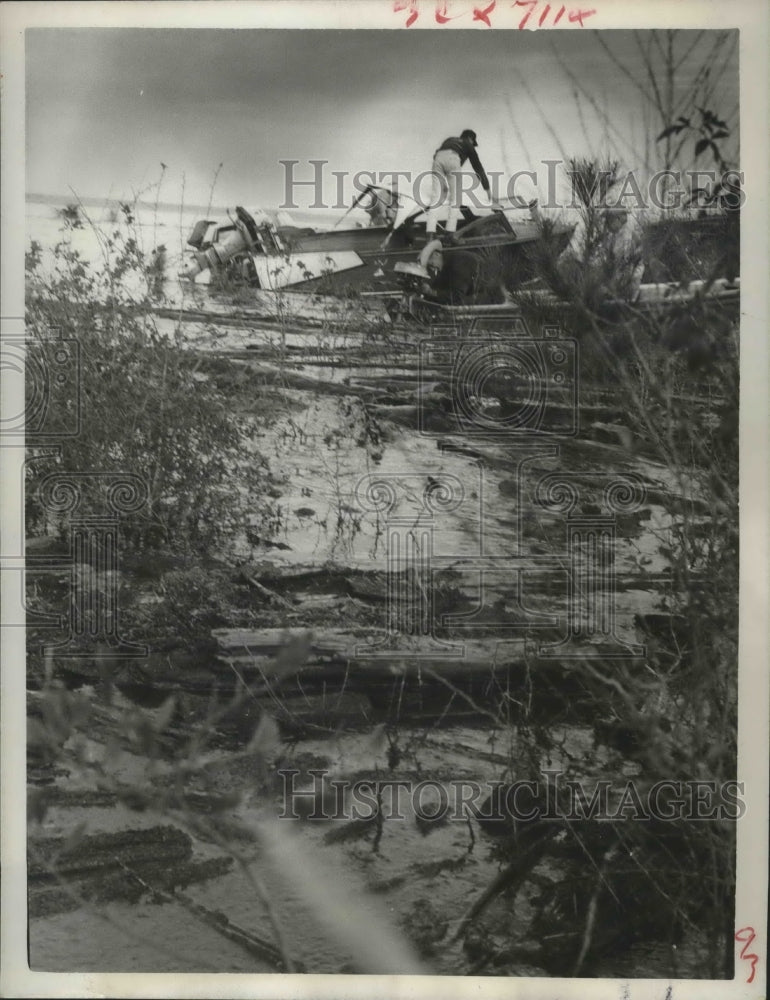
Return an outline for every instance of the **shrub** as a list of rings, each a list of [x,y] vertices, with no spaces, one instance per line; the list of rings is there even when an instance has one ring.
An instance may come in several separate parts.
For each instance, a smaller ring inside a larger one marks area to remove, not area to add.
[[[134,548],[166,548],[174,552],[227,553],[240,531],[269,514],[267,461],[253,448],[253,430],[259,415],[252,400],[251,412],[234,414],[229,391],[215,376],[203,370],[200,358],[185,347],[179,326],[157,318],[152,309],[162,294],[163,261],[157,253],[148,262],[130,225],[127,235],[118,229],[107,235],[95,232],[103,254],[103,267],[92,266],[64,239],[55,246],[50,268],[45,268],[38,248],[27,254],[27,337],[43,340],[56,333],[79,344],[80,433],[74,438],[58,437],[57,472],[129,473],[141,477],[149,493],[144,508],[124,520],[126,542]],[[45,516],[34,496],[43,476],[51,472],[49,463],[32,463],[27,476],[28,514],[33,528],[45,525]],[[84,503],[97,513],[103,499],[96,486],[90,486]]]
[[[736,778],[737,738],[738,597],[738,412],[739,390],[738,311],[736,303],[723,305],[703,294],[675,306],[657,310],[616,304],[608,311],[596,295],[604,282],[565,281],[554,259],[543,261],[543,276],[563,297],[556,306],[519,296],[532,328],[548,322],[562,325],[581,340],[581,372],[591,372],[591,386],[581,385],[581,392],[612,392],[636,452],[654,460],[664,483],[661,500],[667,517],[658,530],[659,551],[668,565],[667,583],[658,586],[661,634],[644,636],[648,651],[643,672],[618,662],[573,665],[591,700],[596,743],[613,748],[618,766],[630,759],[639,764],[641,786],[661,780],[708,780],[719,784]],[[572,908],[568,934],[576,945],[564,952],[562,971],[578,974],[590,949],[612,948],[618,898],[628,910],[622,921],[639,938],[678,941],[684,928],[701,935],[709,954],[709,975],[731,977],[733,964],[732,916],[735,887],[735,820],[678,822],[668,833],[648,823],[614,823],[611,831],[594,826],[568,832],[575,840],[574,859],[565,854],[559,882],[538,917],[543,935],[564,928],[562,903]],[[700,242],[681,246],[685,270],[708,280],[715,274],[703,273]],[[600,208],[586,203],[587,232],[601,232]],[[547,759],[548,746],[533,729],[533,756]],[[586,870],[587,855],[601,874],[603,889]],[[660,916],[658,928],[641,926],[652,911]],[[619,863],[627,855],[635,859],[631,866]]]

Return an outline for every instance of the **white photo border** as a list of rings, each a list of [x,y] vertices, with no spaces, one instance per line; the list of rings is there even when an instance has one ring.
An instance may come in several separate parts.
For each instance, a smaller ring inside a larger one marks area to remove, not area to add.
[[[754,1000],[765,995],[767,942],[768,744],[768,627],[770,548],[768,541],[768,471],[770,464],[768,401],[768,238],[770,167],[768,95],[769,7],[757,0],[734,0],[730,4],[707,0],[592,0],[591,28],[737,28],[740,32],[740,118],[747,210],[742,217],[740,461],[740,628],[738,780],[744,782],[748,812],[738,825],[738,877],[736,895],[736,928],[751,926],[757,932],[753,947],[759,959],[753,984],[746,985],[747,964],[736,956],[736,978],[732,981],[682,980],[519,979],[416,977],[57,973],[29,972],[26,961],[25,655],[23,628],[2,629],[2,996],[49,996],[345,998],[463,998],[471,994],[480,998],[616,998]],[[404,13],[395,13],[393,0],[264,0],[181,2],[49,3],[7,3],[2,5],[2,313],[4,318],[24,316],[24,30],[33,27],[308,28],[420,30],[461,30],[465,23],[438,26],[428,13],[406,29]],[[20,488],[12,448],[2,448],[2,537],[6,553],[21,532]],[[499,18],[504,27],[478,25],[478,30],[512,30],[516,23]],[[427,11],[433,11],[433,0],[415,0]]]

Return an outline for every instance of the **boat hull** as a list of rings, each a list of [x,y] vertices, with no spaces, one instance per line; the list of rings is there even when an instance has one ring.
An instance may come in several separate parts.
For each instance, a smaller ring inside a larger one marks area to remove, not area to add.
[[[255,283],[266,289],[289,288],[329,294],[371,292],[385,295],[398,294],[403,290],[403,282],[396,269],[398,263],[416,264],[426,241],[424,227],[391,233],[384,226],[364,229],[300,234],[286,240],[283,253],[274,255],[251,254]],[[534,276],[534,250],[541,233],[536,222],[529,220],[512,226],[493,217],[483,217],[458,230],[456,244],[444,245],[442,249],[442,267],[450,273],[457,271],[461,258],[469,259],[493,275],[495,283],[511,291]],[[572,231],[569,226],[555,233],[558,251],[566,246]]]

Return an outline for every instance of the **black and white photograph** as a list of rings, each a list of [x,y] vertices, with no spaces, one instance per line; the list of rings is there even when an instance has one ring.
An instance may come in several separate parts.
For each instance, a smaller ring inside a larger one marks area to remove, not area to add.
[[[769,20],[759,4],[684,3],[656,21],[630,3],[469,0],[393,0],[315,5],[258,1],[235,4],[5,4],[3,149],[3,194],[2,443],[6,509],[3,536],[4,871],[21,893],[3,904],[6,940],[24,949],[17,994],[66,995],[134,995],[133,974],[161,974],[155,996],[278,996],[359,996],[417,996],[421,980],[444,997],[524,979],[533,996],[764,997],[767,942],[767,67],[756,68]]]

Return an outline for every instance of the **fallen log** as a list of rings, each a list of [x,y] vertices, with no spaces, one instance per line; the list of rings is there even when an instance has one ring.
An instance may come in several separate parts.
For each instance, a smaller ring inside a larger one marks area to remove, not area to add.
[[[546,852],[550,842],[559,830],[555,824],[551,824],[531,839],[518,856],[497,875],[465,913],[449,936],[447,944],[453,944],[462,939],[473,922],[490,904],[498,896],[506,890],[513,900],[519,889]]]
[[[276,605],[290,611],[294,611],[295,607],[292,603],[270,589],[260,582],[254,575],[250,574],[246,568],[241,567],[238,575],[242,581],[246,583],[264,598],[268,603]]]
[[[64,838],[31,838],[29,846],[28,875],[29,916],[38,917],[76,909],[85,902],[137,901],[145,891],[126,872],[127,867],[144,878],[151,878],[160,889],[171,891],[176,886],[184,886],[225,873],[232,866],[232,858],[224,857],[194,861],[192,841],[188,834],[173,826],[156,826],[149,828],[82,836],[70,843]]]
[[[287,969],[287,963],[281,952],[273,943],[250,931],[245,930],[233,922],[221,911],[209,908],[176,890],[166,891],[156,884],[152,884],[128,867],[123,865],[127,877],[134,880],[141,888],[157,901],[181,905],[208,926],[227,939],[237,944],[248,953],[266,962],[280,972],[290,971],[305,972],[304,966],[294,961],[292,970]]]
[[[318,392],[341,396],[356,396],[368,399],[374,399],[378,394],[378,390],[357,386],[353,386],[336,381],[309,376],[287,367],[280,367],[261,362],[249,364],[249,369],[256,377],[263,377],[273,383],[285,387]]]

